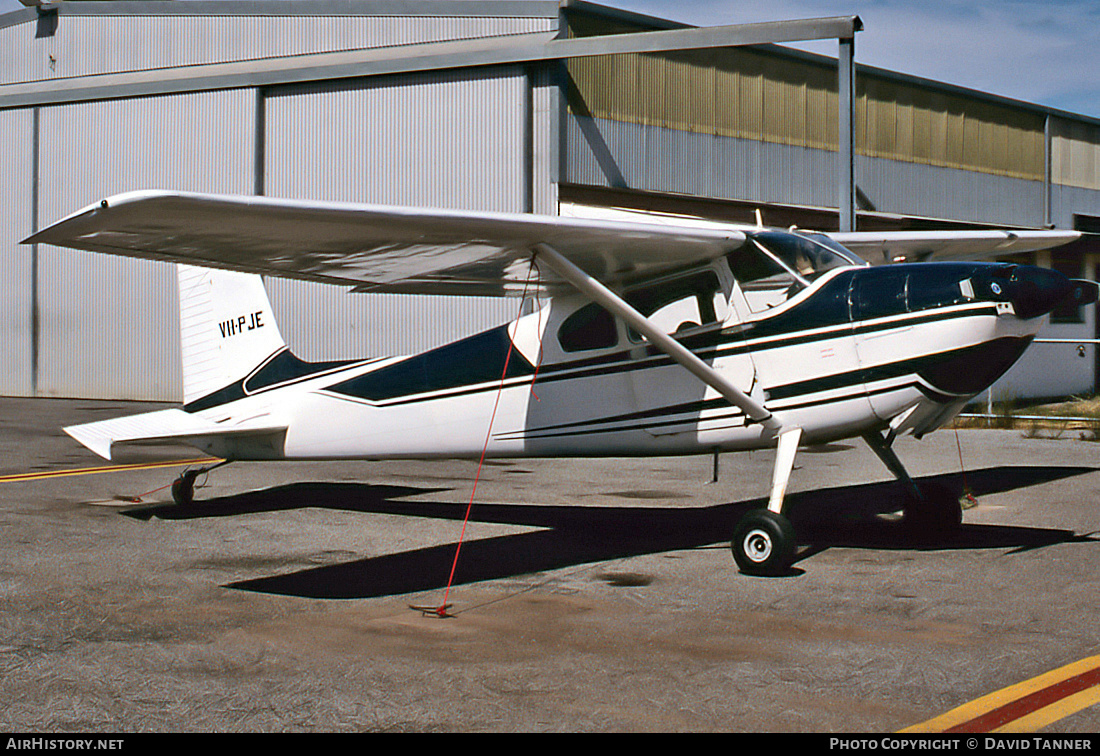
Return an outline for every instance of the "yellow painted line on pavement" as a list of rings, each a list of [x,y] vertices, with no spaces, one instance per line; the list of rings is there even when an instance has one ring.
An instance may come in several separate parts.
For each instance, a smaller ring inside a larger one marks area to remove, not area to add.
[[[991,732],[1034,732],[1100,702],[1100,656],[1092,656],[987,695],[925,722],[902,730],[909,733],[956,732],[986,733]]]
[[[0,483],[27,481],[60,477],[76,476],[139,470],[192,465],[197,464],[206,464],[221,461],[217,458],[206,457],[194,459],[118,465],[62,470],[54,470],[24,473],[0,476]]]

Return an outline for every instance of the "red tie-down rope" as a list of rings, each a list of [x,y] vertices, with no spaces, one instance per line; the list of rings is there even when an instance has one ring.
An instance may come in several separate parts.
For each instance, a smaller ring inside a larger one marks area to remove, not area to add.
[[[961,443],[957,426],[954,429],[961,472],[963,487],[963,496],[967,501],[970,507],[976,506],[978,502],[971,489],[967,481],[965,467],[963,461],[963,456],[961,448]]]
[[[450,572],[441,604],[433,611],[440,618],[453,616],[446,611],[449,607],[448,600],[472,508],[475,498],[489,443],[491,439],[492,431],[508,371],[509,362],[514,348],[514,339],[510,338],[502,373],[495,399],[472,488]],[[523,305],[527,298],[532,273],[536,274],[536,286],[538,282],[538,268],[533,258],[520,302],[520,308],[516,322],[522,317]],[[540,326],[538,337],[538,363],[541,364],[542,354],[542,335]],[[532,395],[534,382],[538,368],[536,364],[535,375],[532,379]],[[541,326],[541,312],[538,320]]]

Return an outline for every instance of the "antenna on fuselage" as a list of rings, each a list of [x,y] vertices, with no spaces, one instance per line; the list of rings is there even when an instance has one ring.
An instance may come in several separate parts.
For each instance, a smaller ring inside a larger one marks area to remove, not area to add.
[[[761,209],[758,208],[754,210],[757,226],[760,228],[764,228],[762,213]]]

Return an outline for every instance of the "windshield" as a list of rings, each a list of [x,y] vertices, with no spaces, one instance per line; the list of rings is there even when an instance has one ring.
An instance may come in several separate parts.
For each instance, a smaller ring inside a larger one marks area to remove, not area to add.
[[[731,271],[738,282],[747,304],[752,312],[762,312],[780,305],[804,289],[827,271],[843,267],[866,264],[852,253],[823,234],[815,234],[772,231],[761,231],[748,234],[751,242],[728,255]]]
[[[771,231],[764,231],[751,234],[751,238],[797,276],[805,284],[813,281],[827,271],[840,267],[865,264],[852,253],[823,234],[808,234]]]

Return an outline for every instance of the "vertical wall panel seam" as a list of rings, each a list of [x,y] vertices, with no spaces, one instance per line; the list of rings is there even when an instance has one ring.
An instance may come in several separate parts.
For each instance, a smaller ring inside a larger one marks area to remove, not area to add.
[[[265,87],[257,87],[255,91],[254,108],[253,181],[253,194],[257,196],[264,196],[266,189],[266,140],[267,136],[266,117],[266,105],[267,95]],[[261,276],[261,280],[267,289],[267,276]]]
[[[266,145],[266,90],[262,87],[256,87],[255,94],[253,171],[254,177],[253,193],[258,196],[265,195]]]
[[[30,335],[31,345],[31,396],[38,396],[39,357],[40,351],[39,324],[39,306],[38,255],[39,245],[35,244],[31,246],[31,331]],[[35,107],[32,111],[31,200],[31,232],[36,233],[39,229],[39,180],[40,158],[40,107]]]
[[[523,99],[524,116],[523,120],[524,142],[523,168],[524,172],[523,187],[524,194],[523,205],[524,212],[529,213],[534,212],[534,189],[535,173],[534,158],[534,130],[535,122],[533,110],[534,106],[534,78],[530,67],[525,67],[522,79],[523,85]]]
[[[1051,118],[1049,114],[1044,118],[1044,149],[1043,153],[1044,165],[1043,196],[1043,203],[1042,214],[1044,226],[1050,226],[1052,222],[1052,193],[1051,189],[1052,175],[1052,139]]]

